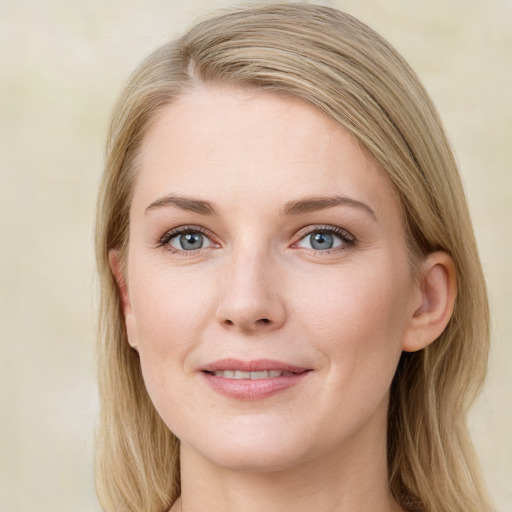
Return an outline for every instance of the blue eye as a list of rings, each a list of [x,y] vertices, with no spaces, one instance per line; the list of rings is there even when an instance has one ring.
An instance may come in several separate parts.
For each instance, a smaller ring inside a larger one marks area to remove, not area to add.
[[[312,248],[319,250],[323,250],[330,249],[334,247],[336,241],[333,235],[329,233],[316,233],[309,236],[309,242]]]
[[[326,251],[344,246],[352,246],[355,242],[354,238],[347,232],[339,228],[331,227],[326,227],[324,228],[320,228],[310,232],[299,241],[296,245],[302,248],[311,249],[315,251]]]
[[[158,241],[158,245],[167,247],[172,251],[184,251],[188,252],[216,246],[216,244],[197,228],[184,227],[178,228],[167,233]]]
[[[199,233],[190,233],[188,234],[183,234],[173,237],[170,241],[170,245],[178,249],[185,250],[195,250],[199,249],[203,247],[204,240],[204,236]]]

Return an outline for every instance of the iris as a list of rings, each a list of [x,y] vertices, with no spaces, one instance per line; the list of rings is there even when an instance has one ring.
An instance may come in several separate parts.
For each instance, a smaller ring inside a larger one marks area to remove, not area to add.
[[[326,233],[315,233],[310,235],[310,244],[313,249],[324,250],[332,248],[334,244],[334,238],[332,234]]]
[[[185,250],[196,250],[202,248],[203,244],[203,235],[199,233],[188,233],[180,235],[179,240],[181,247]]]

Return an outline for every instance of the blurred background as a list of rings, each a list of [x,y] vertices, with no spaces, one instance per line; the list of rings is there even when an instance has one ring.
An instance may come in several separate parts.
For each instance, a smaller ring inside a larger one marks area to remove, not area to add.
[[[95,327],[97,302],[92,239],[96,191],[102,167],[104,141],[111,107],[129,73],[147,53],[181,32],[206,11],[238,3],[224,0],[0,0],[0,512],[98,512],[93,483],[93,438],[98,409],[95,382]],[[490,291],[493,314],[493,343],[487,385],[472,412],[470,425],[490,491],[500,512],[512,511],[512,155],[512,1],[506,0],[331,0],[317,3],[339,7],[366,22],[393,43],[419,74],[438,107],[460,163]]]

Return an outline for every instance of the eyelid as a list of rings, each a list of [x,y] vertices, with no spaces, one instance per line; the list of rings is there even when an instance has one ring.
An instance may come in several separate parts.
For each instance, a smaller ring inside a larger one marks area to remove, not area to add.
[[[337,226],[329,225],[312,225],[303,228],[297,232],[295,236],[296,240],[291,247],[305,250],[317,254],[328,254],[345,250],[353,246],[357,243],[356,237],[346,230]],[[169,244],[171,240],[181,234],[196,233],[200,233],[212,243],[213,247],[220,247],[220,243],[217,240],[215,235],[208,230],[198,225],[182,225],[167,231],[155,241],[156,248],[163,248],[174,254],[179,254],[189,256],[201,251],[212,248],[212,247],[204,247],[194,250],[184,250],[173,247]],[[313,233],[329,233],[339,238],[342,242],[339,246],[328,249],[322,249],[304,248],[297,246],[301,241]]]
[[[185,225],[174,228],[167,231],[155,241],[155,246],[158,248],[163,248],[174,254],[186,255],[187,256],[193,255],[200,251],[211,248],[213,247],[203,247],[193,250],[183,250],[171,246],[169,242],[176,237],[183,234],[188,234],[199,233],[209,240],[213,245],[218,247],[221,245],[216,241],[216,237],[211,232],[200,226],[194,225]]]
[[[308,226],[300,230],[296,235],[297,241],[292,244],[292,247],[296,247],[317,254],[329,254],[329,253],[342,251],[354,246],[357,241],[356,237],[346,230],[337,226],[327,225],[316,225],[312,226]],[[298,247],[298,244],[308,236],[314,233],[326,233],[331,234],[339,238],[342,242],[340,246],[335,247],[328,249],[315,249]]]

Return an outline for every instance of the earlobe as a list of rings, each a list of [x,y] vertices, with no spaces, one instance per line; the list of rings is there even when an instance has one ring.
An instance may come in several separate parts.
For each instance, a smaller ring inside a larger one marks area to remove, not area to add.
[[[421,303],[414,311],[411,318],[409,327],[404,338],[402,349],[408,352],[414,352],[422,349],[437,339],[445,329],[453,313],[457,290],[455,265],[450,255],[439,250],[427,256],[421,266],[421,272],[418,285],[421,296]]]
[[[109,262],[111,270],[116,282],[121,302],[124,319],[129,343],[132,348],[137,349],[138,343],[132,307],[127,284],[122,266],[119,250],[111,249],[109,252]]]

